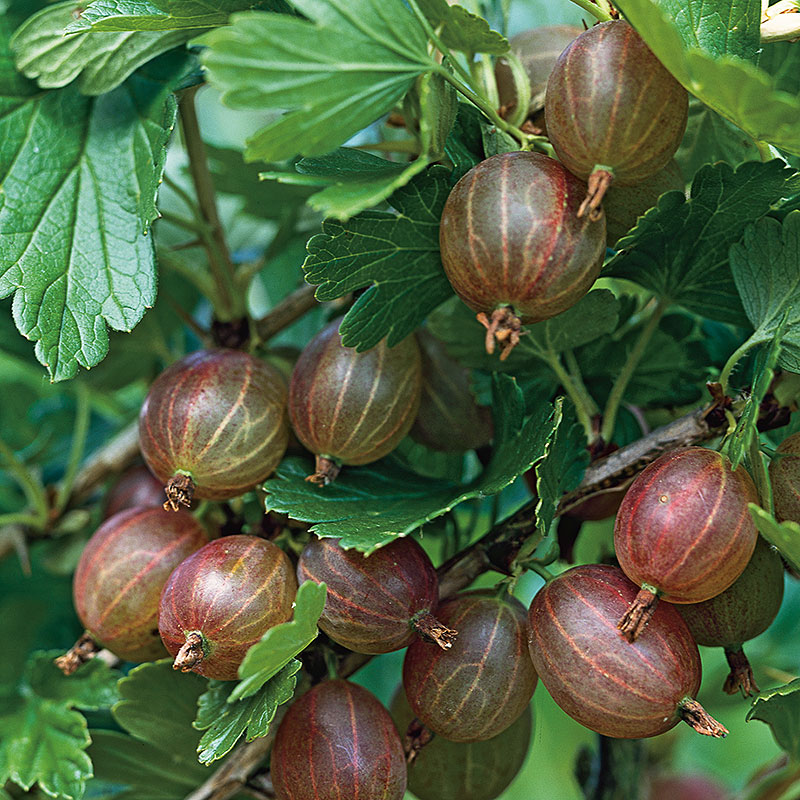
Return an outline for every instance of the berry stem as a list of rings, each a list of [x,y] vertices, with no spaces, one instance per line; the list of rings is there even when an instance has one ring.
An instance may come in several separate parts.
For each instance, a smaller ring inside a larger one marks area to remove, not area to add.
[[[658,600],[658,593],[657,588],[644,584],[618,624],[618,629],[627,640],[632,643],[639,637],[655,611]]]
[[[203,636],[200,632],[192,631],[186,635],[186,640],[179,650],[175,657],[173,664],[173,669],[183,672],[188,672],[198,665],[202,663],[205,655],[205,650],[203,644]]]
[[[602,22],[612,20],[611,15],[590,0],[570,0],[574,3],[597,19]]]
[[[450,649],[458,634],[456,631],[447,627],[437,620],[430,612],[426,610],[417,614],[411,621],[411,626],[416,633],[424,639],[434,643],[444,650]]]
[[[29,518],[34,522],[37,529],[45,527],[49,514],[49,509],[46,495],[43,487],[13,450],[4,440],[0,438],[0,455],[6,462],[8,470],[23,491],[29,504],[34,510],[34,514]]]
[[[89,392],[84,384],[76,381],[75,385],[76,397],[76,413],[68,461],[64,477],[57,491],[54,508],[59,515],[67,506],[80,465],[84,455],[86,441],[89,427],[91,406]]]
[[[76,641],[72,648],[63,655],[53,660],[56,665],[64,675],[71,675],[81,666],[91,660],[100,652],[102,648],[88,631],[84,631],[80,638]]]
[[[751,665],[741,646],[736,647],[724,647],[725,655],[731,670],[724,683],[723,690],[728,694],[733,694],[741,690],[743,697],[748,697],[755,693],[759,694],[760,690],[755,681]]]
[[[736,365],[755,344],[751,337],[738,347],[728,359],[723,368],[720,374],[719,379],[724,394],[729,394],[729,379]]]
[[[634,346],[629,353],[623,366],[615,381],[606,403],[603,413],[603,421],[600,434],[604,442],[612,441],[618,413],[626,390],[649,344],[659,325],[668,304],[665,300],[660,298],[641,332]]]
[[[728,734],[728,730],[707,713],[703,707],[694,698],[686,697],[678,704],[678,713],[682,719],[696,731],[701,734],[718,738],[723,738]]]
[[[197,86],[184,91],[179,101],[179,109],[184,142],[189,159],[189,167],[203,221],[206,225],[207,235],[201,235],[208,258],[210,270],[216,286],[215,309],[216,314],[223,322],[243,315],[242,301],[237,300],[234,289],[234,267],[226,242],[222,225],[217,211],[215,190],[208,166],[205,147],[200,131],[194,102]]]
[[[254,325],[260,341],[265,342],[299,319],[306,313],[318,305],[315,296],[316,286],[304,285],[288,295],[275,306],[271,310],[267,315],[255,321]]]
[[[589,394],[582,382],[577,383],[563,365],[558,354],[548,351],[545,355],[545,360],[559,379],[564,390],[574,404],[577,417],[583,428],[589,445],[597,439],[597,433],[594,425],[593,418],[597,411],[597,406],[594,400]]]

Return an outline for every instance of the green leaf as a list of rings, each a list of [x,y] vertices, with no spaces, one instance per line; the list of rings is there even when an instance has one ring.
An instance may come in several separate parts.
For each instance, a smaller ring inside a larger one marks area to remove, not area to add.
[[[758,62],[759,67],[771,74],[775,80],[777,88],[794,95],[800,94],[800,48],[795,47],[793,42],[785,41],[780,41],[763,45]]]
[[[438,239],[439,218],[449,190],[445,168],[433,168],[393,194],[390,201],[398,213],[383,211],[364,211],[345,224],[329,220],[323,222],[323,233],[310,238],[307,247],[309,254],[303,266],[307,283],[319,285],[315,295],[319,301],[335,299],[358,289],[369,287],[347,313],[340,327],[343,345],[361,350],[368,349],[388,335],[388,345],[393,346],[410,334],[433,308],[452,295],[452,289],[441,266]]]
[[[790,521],[778,522],[771,514],[751,502],[749,508],[751,516],[759,531],[764,538],[777,548],[789,564],[796,570],[800,570],[800,524]]]
[[[298,588],[292,620],[275,626],[266,632],[259,641],[250,648],[238,670],[240,681],[230,694],[229,703],[252,696],[298,654],[308,646],[318,635],[317,622],[324,607],[326,595],[326,585],[306,581]]]
[[[45,794],[60,800],[79,800],[83,795],[86,781],[92,776],[92,763],[85,751],[90,742],[85,718],[78,712],[68,709],[61,703],[43,699],[30,691],[19,697],[0,697],[0,784],[10,780],[28,791],[35,782]]]
[[[445,144],[445,153],[448,159],[453,165],[453,171],[450,178],[452,185],[458,180],[470,169],[484,159],[483,141],[482,130],[487,121],[479,110],[473,105],[459,102],[455,122]]]
[[[791,153],[800,154],[800,127],[796,124],[800,115],[800,97],[776,89],[775,82],[768,73],[733,55],[718,55],[696,47],[696,40],[687,28],[683,29],[688,39],[682,39],[679,27],[663,13],[659,0],[620,0],[618,6],[664,65],[680,83],[707,105],[735,124],[757,141],[766,141]]]
[[[140,66],[164,52],[180,45],[196,34],[196,30],[153,32],[102,33],[89,36],[85,33],[65,37],[65,27],[74,20],[75,1],[69,0],[42,10],[25,21],[15,33],[11,43],[18,69],[29,78],[36,79],[40,87],[47,89],[64,87],[77,78],[77,86],[81,93],[88,95],[98,95],[113,90]]]
[[[127,31],[131,30],[158,31],[191,28],[204,28],[224,25],[232,12],[249,9],[258,4],[250,0],[215,0],[214,4],[202,0],[94,0],[67,28],[66,33],[88,30],[101,31]]]
[[[755,719],[763,721],[770,726],[774,737],[779,746],[789,754],[790,758],[794,760],[800,757],[800,679],[796,679],[783,686],[763,692],[756,697],[746,717],[747,721]]]
[[[460,5],[450,5],[444,0],[416,0],[418,6],[436,30],[441,27],[440,38],[447,47],[466,53],[485,53],[493,55],[503,55],[509,51],[509,43],[500,33],[492,30],[486,20]]]
[[[86,710],[92,710],[112,706],[118,699],[117,682],[120,676],[116,670],[111,670],[101,659],[94,659],[83,665],[72,675],[66,677],[54,663],[54,659],[63,653],[58,650],[34,653],[28,662],[25,673],[25,678],[32,691],[42,698],[60,703],[67,707],[76,707]]]
[[[724,0],[724,2],[704,0],[659,0],[658,5],[665,17],[671,20],[686,46],[698,47],[713,57],[728,55],[750,60],[754,59],[760,51],[761,0]]]
[[[35,782],[45,794],[64,800],[79,800],[83,795],[86,781],[92,776],[92,764],[85,751],[90,742],[85,717],[73,708],[95,709],[109,705],[116,697],[115,687],[117,674],[98,660],[82,666],[73,676],[65,677],[51,662],[61,651],[34,652],[28,660],[22,679],[16,691],[8,689],[0,694],[0,787],[9,779],[27,791]]]
[[[531,415],[526,416],[524,398],[515,380],[499,374],[494,379],[494,404],[495,444],[491,461],[482,474],[468,485],[460,485],[451,481],[430,479],[413,473],[391,456],[368,466],[345,468],[335,482],[323,488],[314,488],[304,479],[309,473],[309,464],[305,459],[286,458],[277,470],[276,477],[265,484],[267,510],[277,510],[293,518],[313,523],[311,530],[321,537],[338,537],[343,548],[353,548],[368,553],[400,536],[404,536],[446,513],[463,501],[498,493],[542,458],[556,423],[552,406],[546,402],[538,405]]]
[[[756,329],[750,340],[753,345],[774,340],[778,335],[782,348],[776,364],[792,372],[800,372],[800,211],[792,211],[784,219],[782,224],[773,218],[762,218],[746,230],[742,243],[734,244],[730,250],[730,263],[736,285],[749,320]],[[786,318],[784,331],[779,337],[778,330]]]
[[[657,206],[640,218],[636,228],[617,244],[621,249],[607,265],[605,275],[627,278],[654,292],[662,298],[708,318],[745,326],[746,318],[728,263],[729,246],[740,239],[743,228],[768,212],[771,205],[784,195],[791,172],[779,159],[767,163],[747,162],[735,170],[723,163],[702,167],[693,180],[689,201],[677,190],[661,196]]]
[[[90,752],[97,779],[126,786],[127,790],[117,797],[126,800],[181,800],[208,777],[207,771],[196,760],[196,748],[201,735],[192,728],[198,700],[207,685],[206,680],[193,673],[183,674],[173,670],[170,658],[138,666],[119,682],[118,687],[122,700],[112,708],[114,719],[131,735],[108,731],[93,730]]]
[[[689,103],[689,113],[686,131],[675,157],[685,178],[690,179],[704,165],[723,160],[734,167],[746,161],[760,160],[760,155],[754,141],[740,129],[692,96]]]
[[[311,156],[327,154],[396,105],[422,73],[441,69],[428,53],[426,35],[402,0],[361,0],[356,3],[343,0],[295,0],[294,4],[309,20],[261,12],[234,14],[231,25],[214,30],[202,38],[208,47],[203,56],[210,82],[223,92],[223,99],[230,107],[263,110],[289,109],[289,113],[257,132],[248,142],[248,159],[282,160],[298,154]]]
[[[157,214],[155,200],[165,158],[165,147],[175,121],[176,105],[169,81],[185,71],[187,58],[167,54],[154,64],[152,73],[137,74],[115,91],[90,100],[73,88],[37,94],[20,103],[7,86],[0,86],[0,227],[5,233],[0,239],[0,297],[14,294],[14,318],[20,333],[36,342],[35,354],[56,381],[75,376],[78,366],[92,367],[106,355],[108,343],[107,325],[116,330],[130,331],[154,302],[156,285],[152,236],[144,235]]]
[[[293,659],[274,675],[255,694],[231,703],[230,695],[235,686],[232,682],[211,681],[209,688],[198,700],[198,713],[193,727],[205,731],[198,745],[198,760],[204,764],[209,764],[227,754],[244,733],[247,742],[266,735],[279,705],[288,702],[293,696],[297,679],[296,674],[302,666],[301,662]]]

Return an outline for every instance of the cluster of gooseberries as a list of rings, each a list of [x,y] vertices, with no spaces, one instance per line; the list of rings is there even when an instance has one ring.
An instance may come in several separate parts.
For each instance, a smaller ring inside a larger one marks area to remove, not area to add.
[[[352,797],[402,799],[407,786],[420,798],[491,800],[502,792],[522,765],[532,733],[530,701],[540,678],[561,709],[588,728],[606,736],[636,738],[658,735],[683,720],[703,735],[722,736],[727,732],[696,700],[701,678],[698,644],[723,647],[731,667],[725,691],[758,691],[741,645],[768,628],[782,601],[783,569],[779,555],[758,537],[747,506],[759,499],[750,476],[714,450],[693,447],[669,452],[648,466],[626,491],[615,521],[616,565],[583,565],[548,580],[527,609],[507,591],[466,591],[441,601],[437,573],[424,549],[411,538],[400,538],[368,556],[342,548],[336,540],[311,538],[295,561],[274,542],[245,533],[211,538],[189,511],[194,498],[220,501],[240,496],[265,480],[280,463],[292,433],[317,459],[310,481],[323,487],[335,480],[342,465],[365,465],[390,453],[407,434],[433,450],[476,449],[492,440],[492,421],[471,395],[468,375],[425,330],[390,348],[385,341],[362,353],[343,345],[334,319],[301,352],[288,383],[271,365],[241,351],[201,350],[172,365],[154,381],[140,414],[140,444],[146,466],[127,478],[107,501],[108,517],[87,544],[75,575],[73,599],[88,634],[76,652],[59,660],[66,671],[77,668],[87,641],[130,661],[156,660],[169,652],[176,668],[219,680],[235,680],[247,650],[271,628],[290,619],[299,581],[326,583],[328,597],[318,625],[334,645],[367,655],[406,649],[400,688],[389,712],[366,690],[341,678],[321,681],[292,702],[278,729],[270,760],[275,796],[288,800]],[[598,276],[604,252],[630,226],[631,208],[646,208],[660,192],[681,183],[670,161],[685,129],[687,96],[625,21],[597,25],[571,41],[555,63],[546,85],[545,122],[557,159],[533,152],[505,153],[480,162],[455,185],[445,205],[439,232],[443,265],[456,293],[486,327],[486,349],[507,358],[526,324],[548,319],[576,304]],[[795,470],[789,457],[773,461],[776,509],[782,518],[800,520]],[[618,121],[616,105],[633,108],[648,122],[646,142],[636,120]],[[482,763],[479,782],[467,765]],[[791,436],[781,452],[793,455]],[[578,110],[566,100],[584,98]]]

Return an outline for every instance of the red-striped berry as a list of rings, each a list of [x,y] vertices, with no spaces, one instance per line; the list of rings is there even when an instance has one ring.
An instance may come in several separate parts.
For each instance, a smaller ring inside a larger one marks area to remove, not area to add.
[[[182,561],[207,543],[207,535],[194,517],[183,511],[174,514],[159,507],[139,507],[119,512],[105,521],[89,540],[82,554],[73,579],[73,594],[76,611],[83,625],[96,641],[124,660],[137,661],[151,661],[167,655],[158,633],[158,611],[161,592],[171,573]]]
[[[170,576],[161,594],[158,625],[161,637],[169,653],[175,657],[174,667],[185,672],[190,670],[210,678],[232,680],[237,679],[237,671],[247,651],[270,628],[291,618],[297,583],[292,565],[285,553],[271,542],[250,535],[233,535],[214,540],[183,561]]]
[[[336,478],[340,464],[363,465],[383,457],[393,450],[410,429],[419,406],[421,385],[421,358],[415,338],[411,335],[390,349],[384,340],[374,347],[362,352],[343,346],[338,329],[341,320],[335,320],[320,332],[301,353],[292,374],[289,392],[289,412],[293,428],[300,442],[317,456],[317,469],[308,480],[325,485]]]
[[[776,454],[769,466],[769,474],[772,487],[775,513],[775,517],[780,521],[792,521],[800,524],[800,433],[796,433],[783,440],[776,450]]]
[[[108,518],[123,510],[140,506],[160,507],[163,503],[165,498],[163,482],[158,480],[146,466],[140,465],[131,468],[123,473],[107,494],[104,517]]]
[[[297,569],[298,581],[312,580],[327,585],[326,603],[318,625],[331,639],[353,651],[372,654],[389,652],[407,646],[419,635],[430,638],[445,648],[450,647],[454,633],[433,617],[438,601],[438,581],[434,567],[424,550],[412,539],[400,538],[367,556],[357,551],[341,549],[336,539],[315,539],[310,541],[301,554]]]
[[[500,345],[503,359],[518,341],[522,325],[548,319],[571,307],[586,293],[598,275],[605,250],[605,220],[577,219],[577,211],[587,187],[555,160],[532,152],[513,152],[493,156],[474,167],[457,182],[445,203],[440,226],[440,249],[444,270],[457,295],[475,312],[487,329],[486,342],[487,352],[493,352],[496,342]]]
[[[758,495],[752,480],[743,467],[733,470],[729,460],[718,452],[697,446],[667,453],[648,466],[630,486],[617,513],[614,536],[615,548],[620,566],[630,580],[642,587],[635,603],[620,622],[620,629],[633,641],[643,628],[658,597],[673,603],[695,603],[705,601],[727,589],[741,574],[751,558],[757,539],[757,531],[748,510],[748,502],[758,503]]]
[[[402,800],[405,792],[407,775],[402,743],[389,714],[376,698],[364,688],[343,680],[330,680],[317,685],[294,702],[279,726],[272,750],[270,772],[277,800],[339,800],[361,798],[365,800]]]
[[[139,430],[141,451],[150,469],[166,486],[169,504],[175,509],[181,504],[189,506],[193,497],[220,500],[238,496],[253,488],[273,471],[284,454],[288,440],[288,422],[286,412],[286,384],[279,372],[268,364],[242,352],[224,349],[197,351],[169,367],[153,383],[140,413]]]
[[[636,31],[626,21],[617,20],[598,24],[582,33],[561,54],[549,78],[546,93],[545,112],[548,135],[559,159],[573,174],[589,182],[589,196],[582,210],[596,211],[611,181],[623,185],[635,184],[653,175],[667,165],[683,138],[688,116],[688,93],[663,66]]]
[[[548,691],[559,706],[582,725],[603,735],[621,738],[645,738],[665,732],[683,719],[702,734],[722,737],[728,731],[707,715],[695,698],[701,682],[701,665],[698,649],[686,625],[674,607],[663,603],[656,608],[647,628],[635,643],[628,643],[616,630],[619,617],[636,596],[637,589],[617,567],[603,565],[573,567],[547,583],[536,595],[529,610],[530,654],[537,671]]]
[[[437,618],[459,633],[451,649],[443,650],[422,641],[415,641],[408,647],[403,666],[403,683],[408,700],[416,716],[435,733],[455,742],[479,741],[496,736],[514,722],[527,707],[537,682],[537,676],[527,650],[528,633],[524,607],[512,596],[502,598],[481,592],[471,592],[457,596],[439,606]]]

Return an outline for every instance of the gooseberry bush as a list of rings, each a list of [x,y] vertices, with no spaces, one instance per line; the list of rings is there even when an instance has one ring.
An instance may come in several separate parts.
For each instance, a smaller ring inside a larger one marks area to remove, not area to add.
[[[740,797],[752,800],[800,796],[800,412],[800,14],[796,3],[743,0],[339,0],[0,0],[0,800],[269,800],[573,800]]]

